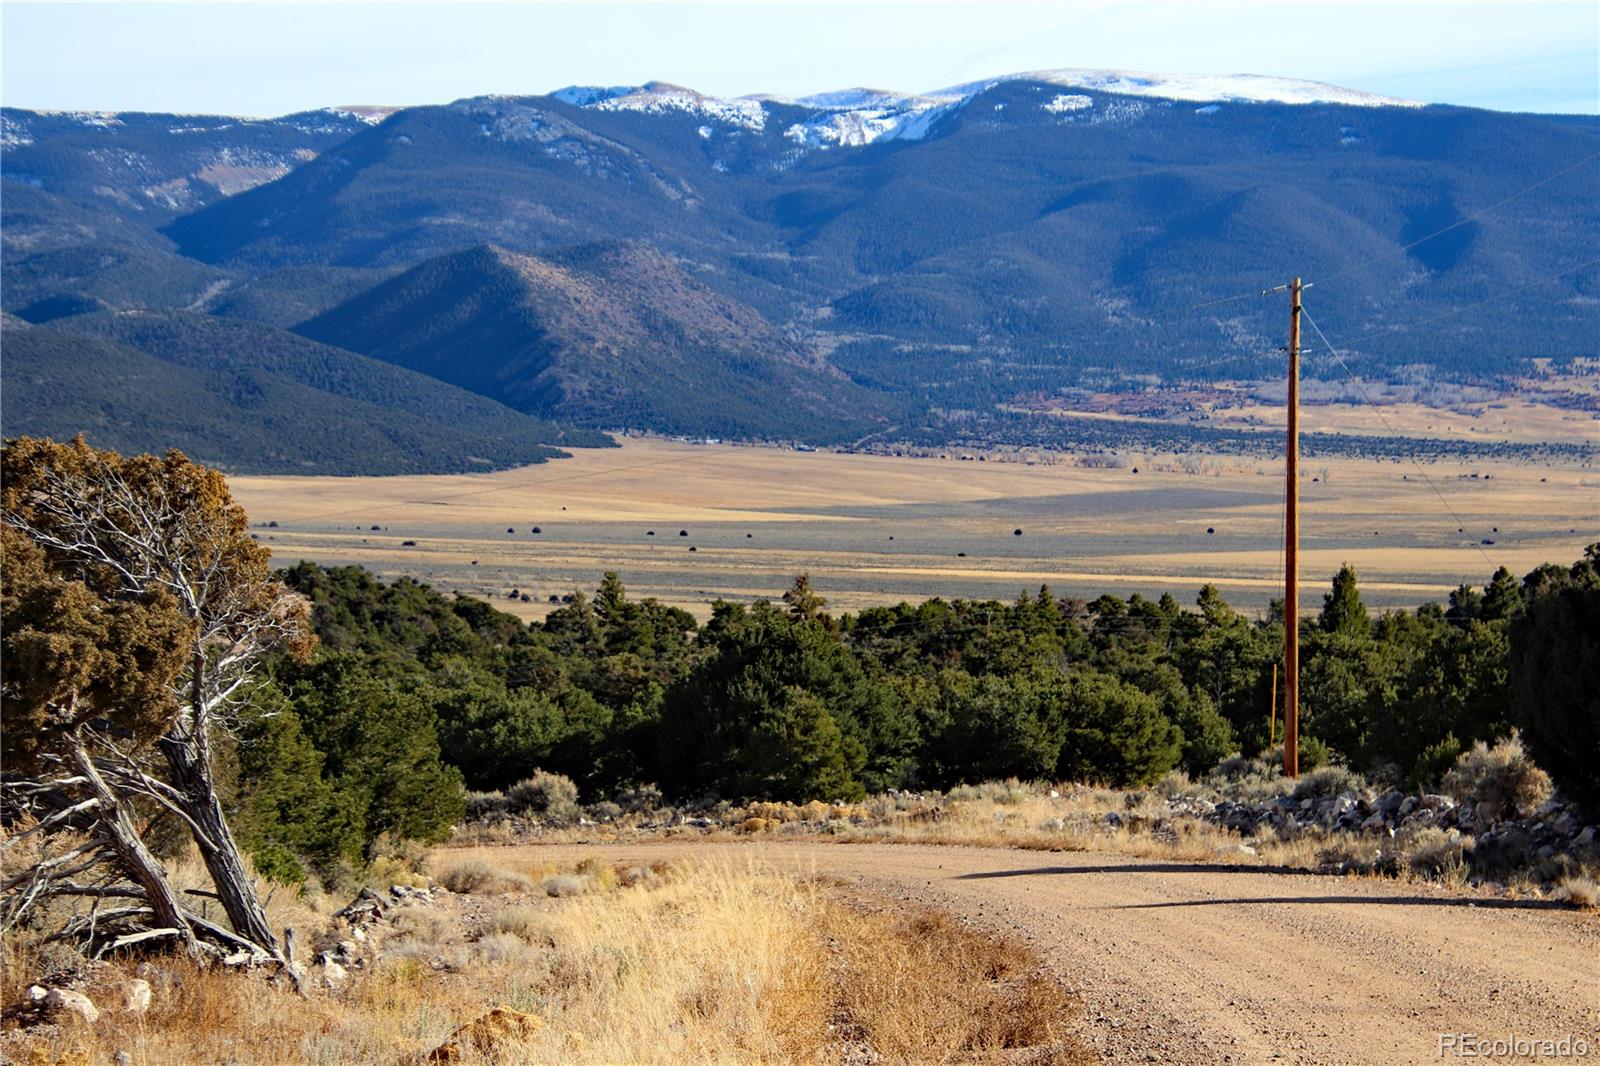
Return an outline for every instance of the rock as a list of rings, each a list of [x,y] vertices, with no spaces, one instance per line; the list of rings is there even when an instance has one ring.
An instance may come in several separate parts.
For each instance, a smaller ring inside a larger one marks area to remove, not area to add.
[[[352,902],[336,913],[336,917],[343,919],[354,926],[383,919],[387,904],[383,898],[368,888],[363,888]]]
[[[1597,837],[1597,827],[1590,825],[1581,830],[1574,839],[1575,844],[1582,848],[1587,848],[1595,844]]]
[[[148,981],[139,978],[129,979],[122,989],[122,1005],[125,1012],[137,1014],[142,1014],[149,1010],[152,1002],[152,988]]]
[[[1419,808],[1403,818],[1401,827],[1425,827],[1435,824],[1437,816],[1433,810],[1426,808]]]
[[[119,1049],[114,1053],[113,1058],[114,1066],[132,1066],[133,1059],[130,1053],[124,1049]]]
[[[487,1058],[501,1057],[506,1044],[524,1039],[543,1028],[543,1021],[535,1016],[504,1008],[497,1008],[458,1029],[443,1043],[427,1056],[427,1061],[438,1063],[462,1063],[469,1052]]]
[[[1054,789],[1050,789],[1048,793],[1048,797],[1053,800],[1057,799],[1061,796],[1058,791]]]
[[[1050,831],[1060,831],[1064,829],[1065,823],[1063,819],[1059,818],[1051,818],[1042,823],[1041,828]]]
[[[78,1017],[86,1023],[92,1024],[99,1020],[100,1012],[93,1002],[83,993],[65,989],[50,988],[42,998],[42,1005],[51,1012],[70,1014]],[[29,993],[32,999],[34,990],[30,988]]]
[[[321,963],[318,979],[321,985],[331,991],[335,991],[344,985],[349,979],[349,974],[345,967],[338,962],[331,959],[326,959]]]

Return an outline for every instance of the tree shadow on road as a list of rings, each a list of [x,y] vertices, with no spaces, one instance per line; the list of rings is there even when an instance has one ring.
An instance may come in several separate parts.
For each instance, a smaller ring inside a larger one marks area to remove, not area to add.
[[[1127,910],[1238,905],[1341,905],[1345,904],[1452,907],[1521,910],[1571,910],[1568,904],[1552,900],[1515,900],[1474,896],[1437,897],[1418,895],[1331,895],[1323,894],[1216,898],[1115,905],[1094,909]],[[1062,866],[1001,870],[957,875],[951,880],[979,880],[1017,877],[1086,874],[1194,873],[1211,874],[1294,874],[1307,877],[1318,876],[1307,870],[1278,866],[1257,866],[1232,864],[1173,863],[1124,863],[1066,867]]]
[[[956,876],[955,880],[970,880],[1042,875],[1144,873],[1192,873],[1215,874],[1241,873],[1260,874],[1293,874],[1312,877],[1313,873],[1304,869],[1284,866],[1210,863],[1152,862],[1148,863],[1128,863],[1045,867],[970,873]]]
[[[1558,910],[1573,909],[1567,904],[1552,900],[1515,900],[1495,898],[1470,897],[1388,896],[1329,895],[1323,896],[1247,897],[1188,900],[1118,905],[1107,909],[1127,910],[1258,904],[1325,905],[1361,904],[1369,905],[1430,906],[1487,909],[1530,910]]]

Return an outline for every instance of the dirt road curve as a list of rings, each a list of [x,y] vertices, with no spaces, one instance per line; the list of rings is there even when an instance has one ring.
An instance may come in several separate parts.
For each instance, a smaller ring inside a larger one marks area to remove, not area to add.
[[[1472,1033],[1483,1038],[1581,1038],[1589,1043],[1589,1060],[1600,1062],[1600,917],[1384,882],[1125,858],[1102,854],[905,845],[839,844],[664,844],[640,846],[529,846],[542,860],[567,861],[598,854],[620,861],[689,855],[736,858],[751,854],[773,864],[846,879],[884,896],[940,905],[988,927],[1024,937],[1037,947],[1084,1002],[1083,1035],[1112,1062],[1233,1063],[1400,1063],[1453,1061],[1439,1054],[1439,1033]]]

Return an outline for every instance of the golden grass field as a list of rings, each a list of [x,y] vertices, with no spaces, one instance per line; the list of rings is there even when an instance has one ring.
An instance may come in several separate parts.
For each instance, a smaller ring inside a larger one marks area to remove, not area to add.
[[[628,439],[621,448],[576,451],[571,459],[490,474],[364,478],[247,476],[229,482],[279,563],[362,564],[388,579],[407,574],[443,589],[485,597],[526,618],[543,616],[553,596],[594,588],[604,570],[618,570],[631,590],[707,615],[712,600],[775,597],[802,571],[837,610],[939,596],[1013,598],[1046,582],[1060,596],[1170,592],[1187,603],[1208,580],[1244,610],[1261,610],[1281,587],[1282,464],[1244,456],[1130,455],[1121,469],[1096,468],[1045,453],[977,462]],[[1346,561],[1357,567],[1369,603],[1409,605],[1442,598],[1462,581],[1480,584],[1501,564],[1520,576],[1541,562],[1569,563],[1600,536],[1600,473],[1591,466],[1307,459],[1302,468],[1302,577],[1305,607],[1315,607],[1330,576]]]
[[[616,865],[595,854],[564,867],[524,848],[481,856],[442,848],[428,864],[449,889],[431,900],[399,902],[365,932],[337,977],[313,963],[305,999],[265,974],[203,967],[181,957],[121,958],[93,966],[83,989],[104,1011],[92,1026],[70,1016],[51,1026],[0,1028],[0,1061],[27,1066],[129,1062],[139,1066],[198,1066],[217,1063],[508,1066],[579,1064],[878,1062],[892,1064],[1007,1061],[1082,1066],[1098,1059],[1079,1036],[1079,1003],[1022,938],[975,930],[939,910],[877,900],[747,854]],[[353,932],[329,916],[344,896],[305,898],[278,905],[274,917],[295,923],[305,941],[325,950]],[[0,991],[13,1003],[46,964],[38,946],[10,936],[0,947]],[[152,986],[148,1013],[118,1009],[130,981],[137,977]]]

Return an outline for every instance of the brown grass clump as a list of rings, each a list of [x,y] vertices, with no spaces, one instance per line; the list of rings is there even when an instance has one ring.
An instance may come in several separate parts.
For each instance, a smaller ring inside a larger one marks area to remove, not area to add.
[[[540,887],[546,895],[555,898],[563,898],[581,895],[590,889],[591,884],[588,878],[574,874],[552,874],[544,879]]]
[[[597,890],[608,891],[616,887],[619,882],[619,875],[615,866],[597,857],[591,857],[578,863],[576,869],[577,874],[589,878]]]
[[[926,909],[896,915],[836,904],[825,911],[821,927],[838,959],[835,971],[837,1006],[845,1039],[869,1050],[880,1063],[913,1063],[985,1060],[997,1053],[1028,1049],[1028,1062],[1069,1064],[1095,1062],[1094,1054],[1069,1032],[1078,1008],[1064,988],[1043,970],[1039,958],[1021,942],[980,935],[942,911]]]
[[[1554,894],[1554,898],[1581,908],[1594,909],[1600,906],[1600,882],[1593,877],[1582,875],[1566,876],[1558,882]]]
[[[458,1029],[447,1041],[428,1054],[426,1062],[434,1063],[460,1064],[469,1056],[493,1059],[499,1058],[502,1050],[525,1040],[544,1026],[542,1020],[535,1016],[502,1008],[496,1008]]]
[[[492,895],[531,891],[534,887],[529,878],[520,873],[500,867],[482,859],[469,859],[454,864],[441,875],[440,882],[450,891],[461,894]]]
[[[1474,846],[1471,838],[1435,827],[1425,827],[1406,831],[1395,841],[1411,872],[1430,879],[1440,879],[1460,883],[1466,880],[1467,856]]]

